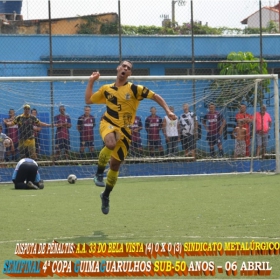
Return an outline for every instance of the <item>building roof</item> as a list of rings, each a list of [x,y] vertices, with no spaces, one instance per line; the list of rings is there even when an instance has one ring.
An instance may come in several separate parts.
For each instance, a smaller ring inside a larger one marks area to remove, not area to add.
[[[276,13],[279,13],[279,3],[278,5],[271,7],[266,6],[261,9],[264,9],[269,10]],[[259,11],[258,9],[257,11],[252,14],[246,18],[241,21],[242,24],[248,24],[248,19],[254,15],[260,12]]]

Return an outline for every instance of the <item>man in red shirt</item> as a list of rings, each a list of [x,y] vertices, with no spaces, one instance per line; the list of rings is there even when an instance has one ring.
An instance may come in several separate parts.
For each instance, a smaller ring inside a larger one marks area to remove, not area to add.
[[[55,138],[55,159],[59,156],[60,156],[61,151],[64,150],[65,156],[67,158],[69,157],[70,145],[70,140],[69,129],[71,128],[72,124],[71,125],[71,120],[68,114],[65,113],[65,109],[64,105],[60,105],[62,106],[59,106],[59,110],[60,114],[56,115],[54,118],[54,126],[57,127]]]
[[[140,116],[136,116],[134,122],[131,126],[131,144],[130,149],[131,151],[131,155],[138,157],[142,155],[143,153],[142,143],[140,131],[141,131],[143,127],[141,118]]]
[[[217,111],[215,105],[211,102],[208,107],[209,108],[209,112],[204,116],[202,123],[204,127],[207,132],[207,139],[210,149],[210,155],[211,157],[215,157],[215,151],[214,146],[217,145],[220,158],[221,157],[225,156],[224,155],[222,144],[222,140],[223,130],[226,124],[226,121],[221,113]]]
[[[14,145],[14,149],[12,152],[11,147],[6,148],[6,158],[8,161],[9,156],[12,155],[12,160],[16,160],[18,157],[19,136],[18,130],[18,126],[19,125],[15,124],[11,126],[7,126],[6,124],[6,135],[12,139]],[[4,120],[4,124],[6,120],[8,122],[13,122],[16,117],[14,109],[9,109],[9,117]]]
[[[155,150],[159,150],[160,154],[160,155],[164,156],[163,148],[161,142],[160,132],[162,128],[162,124],[163,124],[162,118],[157,115],[156,114],[156,109],[154,106],[150,108],[151,115],[146,118],[145,123],[145,128],[147,132],[148,147],[150,156],[155,156]]]
[[[250,156],[250,127],[253,120],[253,116],[247,113],[246,110],[246,106],[245,104],[241,104],[239,113],[237,113],[235,117],[237,123],[238,119],[239,120],[243,121],[243,127],[246,128],[246,155],[247,157]]]
[[[257,148],[256,155],[260,157],[260,152],[262,149],[262,155],[264,156],[266,149],[268,141],[268,135],[271,128],[272,122],[271,116],[266,111],[266,106],[262,105],[260,109],[260,112],[256,112],[256,132]]]
[[[93,130],[95,126],[95,120],[94,116],[91,115],[91,107],[87,104],[84,108],[84,114],[79,117],[77,123],[77,130],[79,131],[80,135],[80,151],[81,157],[84,157],[85,148],[88,147],[91,154],[93,157],[94,147],[94,132]]]

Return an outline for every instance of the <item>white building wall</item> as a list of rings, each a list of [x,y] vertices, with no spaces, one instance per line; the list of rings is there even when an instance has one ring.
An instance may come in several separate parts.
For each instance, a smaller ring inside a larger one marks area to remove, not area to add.
[[[262,27],[267,27],[267,26],[270,21],[274,21],[277,25],[278,27],[279,23],[279,13],[266,9],[263,8],[262,11]],[[248,20],[248,27],[251,28],[259,28],[259,12],[256,12],[256,13],[249,17]]]

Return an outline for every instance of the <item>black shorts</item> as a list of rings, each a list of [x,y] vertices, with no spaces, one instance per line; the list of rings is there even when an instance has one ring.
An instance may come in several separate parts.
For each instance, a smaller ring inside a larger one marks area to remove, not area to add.
[[[181,138],[182,149],[185,150],[194,150],[196,147],[195,142],[194,135],[190,134],[186,135],[182,135]]]
[[[217,133],[218,134],[213,134],[213,135],[208,133],[207,136],[206,140],[208,141],[209,146],[220,145],[222,142],[222,136]]]
[[[57,151],[65,149],[66,151],[70,150],[70,140],[61,138],[62,139],[56,139],[55,142],[55,150]]]
[[[93,147],[94,147],[94,142],[92,141],[82,141],[80,138],[80,147],[90,147],[88,148]]]
[[[35,164],[31,162],[25,162],[21,164],[17,172],[16,179],[15,177],[14,182],[15,184],[20,183],[31,181],[34,182],[37,174],[38,168],[39,167]]]
[[[150,147],[157,148],[161,147],[162,145],[160,140],[155,140],[157,141],[153,140],[149,140],[148,142],[148,146]]]

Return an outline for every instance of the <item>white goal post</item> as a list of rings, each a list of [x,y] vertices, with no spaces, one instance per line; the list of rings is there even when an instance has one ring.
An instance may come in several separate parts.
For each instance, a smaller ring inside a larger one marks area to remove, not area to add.
[[[141,101],[137,113],[142,123],[142,129],[140,133],[142,144],[142,150],[132,150],[125,161],[120,172],[121,176],[151,176],[226,173],[253,172],[280,172],[279,157],[279,108],[278,75],[272,75],[212,75],[210,76],[132,76],[128,78],[130,82],[143,85],[159,94],[166,100],[167,104],[174,107],[174,111],[179,120],[183,112],[183,104],[188,103],[190,111],[195,113],[198,123],[198,134],[196,134],[196,157],[194,158],[192,153],[186,154],[180,140],[178,140],[176,151],[170,154],[167,150],[165,139],[161,127],[160,132],[162,150],[156,150],[152,155],[147,140],[146,121],[150,114],[151,107],[155,107],[157,116],[163,120],[166,114],[158,104],[150,100]],[[95,123],[95,127],[92,123],[94,135],[93,148],[87,147],[81,152],[81,136],[78,127],[85,110],[84,94],[89,76],[57,76],[55,77],[0,77],[0,101],[2,105],[0,115],[3,133],[9,133],[2,119],[8,119],[10,109],[14,110],[16,116],[22,114],[24,105],[29,104],[32,109],[36,109],[40,120],[47,123],[54,123],[56,116],[60,114],[59,109],[62,105],[72,121],[69,128],[70,144],[68,152],[62,151],[56,155],[56,128],[42,128],[39,135],[38,162],[41,168],[52,168],[51,171],[45,171],[45,175],[53,179],[66,178],[65,169],[84,178],[90,178],[94,175],[99,151],[104,146],[98,130],[100,121],[106,109],[106,105],[90,105],[90,111]],[[235,156],[235,141],[232,136],[236,123],[235,116],[241,103],[246,104],[248,113],[253,117],[251,125],[250,156]],[[216,111],[222,115],[226,122],[222,137],[223,154],[219,156],[215,144],[215,156],[209,152],[209,144],[206,131],[203,123],[208,112],[208,106],[213,103],[216,107]],[[265,104],[272,119],[272,127],[263,154],[256,156],[256,134],[255,117],[260,108],[260,104]],[[114,83],[116,76],[101,76],[94,86],[94,91],[106,83]],[[13,166],[20,156],[7,151],[6,160],[3,164],[7,168]]]

